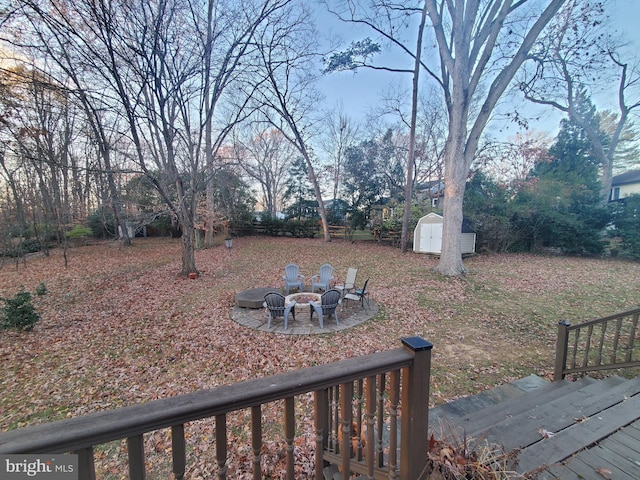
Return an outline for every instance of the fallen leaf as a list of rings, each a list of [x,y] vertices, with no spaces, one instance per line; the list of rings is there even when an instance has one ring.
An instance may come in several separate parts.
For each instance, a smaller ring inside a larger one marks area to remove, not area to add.
[[[598,468],[600,469],[596,469],[596,472],[604,478],[608,480],[611,480],[611,476],[610,476],[612,472],[610,470],[602,468]]]
[[[543,428],[541,428],[537,431],[539,431],[543,438],[550,438],[555,435],[554,434],[554,433]]]

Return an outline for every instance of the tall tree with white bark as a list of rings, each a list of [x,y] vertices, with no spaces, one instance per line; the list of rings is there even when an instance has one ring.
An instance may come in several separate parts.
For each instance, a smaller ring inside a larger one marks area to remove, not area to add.
[[[445,275],[460,275],[466,271],[461,254],[461,232],[463,217],[463,199],[466,182],[483,132],[497,104],[518,71],[539,36],[561,7],[565,0],[532,1],[526,0],[452,0],[446,1],[426,0],[426,7],[438,48],[440,67],[437,79],[444,96],[448,114],[448,130],[444,156],[445,166],[444,181],[445,185],[443,238],[441,255],[436,270]]]

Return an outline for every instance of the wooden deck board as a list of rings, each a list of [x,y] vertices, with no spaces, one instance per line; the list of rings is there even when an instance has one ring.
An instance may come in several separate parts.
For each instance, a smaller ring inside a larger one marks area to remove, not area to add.
[[[617,457],[612,455],[608,455],[607,452],[603,452],[601,448],[595,445],[594,447],[581,452],[577,455],[584,463],[591,466],[597,472],[602,471],[603,473],[606,471],[611,472],[611,477],[616,479],[625,480],[638,480],[638,477],[626,471],[626,464],[621,457]]]
[[[571,470],[564,465],[558,464],[551,467],[544,471],[539,474],[537,480],[551,480],[555,479],[566,480],[583,480],[585,477],[580,477],[577,473]]]
[[[527,395],[502,402],[485,408],[480,416],[474,413],[463,416],[452,422],[455,425],[464,428],[467,433],[475,433],[492,426],[508,418],[531,409],[565,395],[569,392],[586,386],[584,382],[571,382],[563,381],[561,382],[553,382],[539,388],[534,395]]]
[[[594,467],[594,466],[587,463],[581,458],[575,458],[566,464],[567,468],[579,475],[579,478],[587,480],[603,479],[607,478],[599,473],[598,473],[597,469],[603,469],[602,472],[606,474],[605,470],[612,471],[601,466]],[[612,478],[616,480],[636,480],[638,479],[628,478],[625,476],[613,476]]]
[[[625,434],[626,434],[638,441],[640,441],[640,422],[634,422],[634,423],[628,426],[628,428],[624,430]]]
[[[610,465],[614,467],[614,471],[618,470],[623,473],[635,479],[640,479],[640,465],[636,465],[626,457],[619,454],[615,451],[608,448],[601,444],[599,444],[584,452],[588,459],[592,457],[597,457],[601,465],[607,469],[611,469]],[[578,454],[583,457],[583,451]],[[586,459],[586,463],[591,463]]]
[[[483,436],[491,442],[502,444],[508,450],[516,448],[524,448],[542,440],[541,429],[551,432],[556,434],[576,423],[576,418],[588,418],[617,404],[640,390],[640,379],[628,381],[610,388],[605,388],[597,383],[576,391],[573,395],[560,398],[532,409],[523,415],[508,418],[491,427],[488,431],[483,432]]]
[[[498,392],[494,390],[484,392],[480,398],[464,401],[464,405],[451,408],[452,417],[447,417],[442,410],[429,421],[432,431],[436,430],[437,422],[444,423],[450,428],[458,428],[470,438],[478,438],[501,445],[508,451],[514,448],[523,448],[518,457],[517,471],[521,473],[536,472],[539,480],[597,480],[609,477],[613,480],[640,480],[640,377],[630,380],[614,376],[599,381],[586,377],[576,382],[556,382],[539,385],[531,384],[527,390],[525,381],[522,395],[512,388]],[[545,440],[539,431],[543,428],[555,434]],[[499,402],[482,408],[490,397]],[[474,407],[479,410],[472,413],[461,413]],[[507,398],[500,402],[501,395]]]
[[[543,464],[551,465],[559,462],[569,457],[575,453],[609,436],[614,432],[638,419],[640,415],[640,396],[628,398],[628,399],[582,422],[576,424],[556,434],[550,438],[539,441],[521,451],[518,459],[520,471],[525,472],[531,471]]]
[[[626,461],[630,461],[640,469],[640,441],[626,434],[629,428],[630,427],[626,427],[611,436],[603,440],[599,445],[613,452],[623,457]],[[637,477],[640,478],[640,473]]]

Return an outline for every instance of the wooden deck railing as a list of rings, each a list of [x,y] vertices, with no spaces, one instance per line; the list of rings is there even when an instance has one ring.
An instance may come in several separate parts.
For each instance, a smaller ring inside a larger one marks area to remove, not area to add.
[[[369,478],[398,478],[402,480],[416,480],[427,464],[428,402],[432,344],[420,338],[414,337],[401,340],[404,347],[264,378],[167,398],[150,402],[0,433],[0,453],[75,453],[79,455],[79,479],[96,479],[93,448],[111,441],[127,439],[129,479],[135,480],[145,479],[145,434],[170,428],[172,470],[176,479],[184,478],[187,467],[188,436],[189,422],[210,418],[215,418],[215,471],[218,479],[226,479],[228,464],[228,438],[227,415],[233,412],[250,411],[251,450],[253,454],[253,479],[262,479],[262,406],[271,402],[282,402],[286,464],[286,479],[294,480],[294,444],[296,429],[295,397],[313,392],[315,451],[324,453],[315,457],[315,479],[322,479],[325,466],[334,462],[342,472],[364,473]]]
[[[561,380],[568,374],[581,373],[612,369],[640,367],[640,331],[639,324],[640,308],[574,325],[562,320],[558,326],[554,380]]]

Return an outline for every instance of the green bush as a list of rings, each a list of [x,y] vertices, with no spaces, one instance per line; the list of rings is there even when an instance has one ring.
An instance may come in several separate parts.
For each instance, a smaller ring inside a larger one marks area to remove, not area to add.
[[[0,326],[5,329],[14,328],[23,331],[31,331],[35,325],[40,319],[40,315],[36,312],[32,302],[31,293],[22,289],[11,298],[2,298],[4,305],[0,311]]]
[[[41,296],[45,295],[47,292],[47,288],[44,282],[40,282],[36,287],[35,291],[36,295]]]
[[[92,235],[92,230],[91,228],[79,225],[76,225],[74,228],[66,233],[67,238],[74,239],[80,239],[88,237]]]
[[[39,240],[33,239],[24,240],[14,246],[15,245],[5,245],[2,254],[3,256],[15,258],[17,257],[21,257],[29,253],[34,253],[38,252],[42,250],[42,246]]]
[[[285,229],[285,222],[282,220],[274,217],[264,216],[261,222],[265,229],[266,234],[272,236],[277,236],[282,235]]]
[[[617,202],[613,202],[612,208],[615,228],[610,234],[620,239],[620,254],[623,256],[636,259],[640,259],[640,215],[637,214],[640,212],[640,195],[635,194]]]
[[[92,234],[95,238],[111,238],[116,236],[115,232],[117,231],[114,217],[112,212],[105,208],[101,208],[90,214],[87,220],[88,225],[91,230]]]
[[[289,219],[284,221],[284,232],[298,238],[314,238],[320,229],[320,227],[317,220],[309,219],[304,219],[300,221],[293,219]]]

